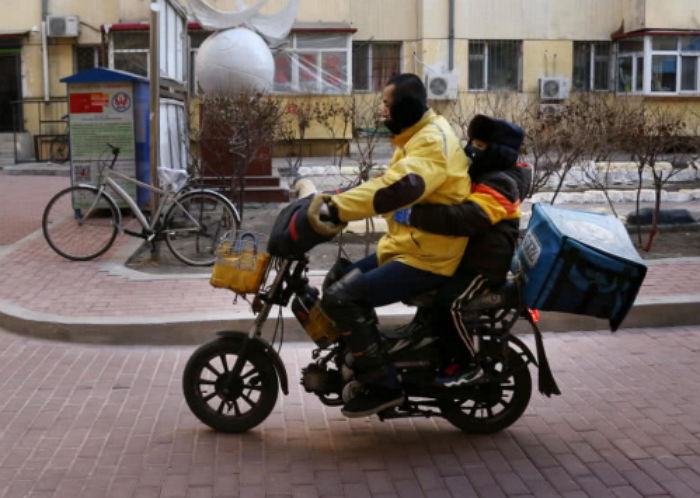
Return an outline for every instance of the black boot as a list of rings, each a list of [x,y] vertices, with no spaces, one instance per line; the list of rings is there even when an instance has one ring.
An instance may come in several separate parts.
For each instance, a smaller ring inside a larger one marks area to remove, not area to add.
[[[340,331],[343,342],[348,346],[352,354],[354,375],[361,383],[370,383],[385,378],[389,373],[388,364],[389,360],[381,340],[377,327],[377,317],[372,307],[367,304],[364,300],[368,292],[361,278],[361,271],[354,269],[330,286],[323,295],[322,308],[334,322],[336,327]]]

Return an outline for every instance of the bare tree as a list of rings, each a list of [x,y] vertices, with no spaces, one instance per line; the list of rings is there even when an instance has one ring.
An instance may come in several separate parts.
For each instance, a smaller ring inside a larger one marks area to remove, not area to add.
[[[378,114],[381,103],[381,96],[377,94],[369,98],[353,98],[352,103],[353,133],[353,142],[357,151],[358,157],[358,172],[354,184],[358,184],[369,179],[371,174],[371,170],[377,165],[374,159],[375,150],[381,139],[388,135],[383,130]]]
[[[284,107],[283,118],[280,124],[279,133],[279,142],[287,147],[286,156],[290,176],[295,180],[299,178],[299,170],[303,163],[303,159],[305,155],[305,145],[306,135],[314,119],[315,111],[314,106],[310,101],[306,101],[299,99],[283,103],[282,107]]]
[[[333,144],[333,164],[342,167],[343,158],[347,155],[348,141],[346,137],[352,131],[353,119],[353,105],[351,100],[345,99],[334,99],[317,102],[314,106],[313,119],[321,125],[328,134]]]
[[[235,196],[242,216],[244,207],[245,176],[251,162],[265,148],[269,149],[279,136],[282,111],[278,100],[261,93],[246,91],[233,96],[223,96],[204,97],[201,102],[201,110],[202,120],[199,139],[200,148],[205,147],[214,154],[214,158],[221,160],[209,168],[216,168],[216,174],[219,178],[227,179],[231,194]]]
[[[658,221],[661,208],[661,197],[664,187],[670,179],[681,170],[677,168],[662,168],[659,163],[671,159],[675,151],[680,151],[686,129],[683,111],[675,111],[665,107],[638,106],[640,107],[628,115],[628,122],[622,137],[621,143],[624,150],[637,165],[638,181],[636,201],[636,211],[639,215],[640,207],[641,191],[643,187],[644,174],[647,170],[651,172],[654,194],[654,207],[652,211],[652,223],[646,243],[642,247],[641,222],[637,222],[637,243],[646,251],[651,250],[654,239],[658,232]]]

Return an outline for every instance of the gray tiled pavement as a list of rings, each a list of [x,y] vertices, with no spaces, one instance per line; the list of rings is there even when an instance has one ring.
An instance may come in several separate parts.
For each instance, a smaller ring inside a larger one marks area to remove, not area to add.
[[[548,335],[546,339],[551,364],[564,395],[550,399],[535,393],[527,412],[508,430],[492,436],[471,436],[462,434],[440,419],[417,419],[380,422],[375,418],[348,420],[341,416],[338,408],[326,408],[298,385],[298,371],[310,360],[310,347],[296,343],[281,350],[291,378],[291,395],[279,399],[273,413],[263,424],[244,435],[215,434],[196,420],[187,409],[180,388],[181,371],[193,347],[173,346],[157,347],[91,346],[40,341],[0,332],[0,497],[350,497],[556,497],[700,497],[700,327]]]

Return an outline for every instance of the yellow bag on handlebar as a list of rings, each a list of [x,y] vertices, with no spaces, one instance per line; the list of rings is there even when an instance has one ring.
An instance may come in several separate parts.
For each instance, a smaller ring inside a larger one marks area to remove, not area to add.
[[[239,294],[256,293],[259,289],[266,271],[270,257],[269,253],[258,253],[258,237],[250,232],[244,232],[239,235],[234,243],[224,242],[217,251],[218,256],[213,268],[210,280],[211,285],[218,288],[227,288]],[[251,240],[250,244],[244,248],[246,238]]]

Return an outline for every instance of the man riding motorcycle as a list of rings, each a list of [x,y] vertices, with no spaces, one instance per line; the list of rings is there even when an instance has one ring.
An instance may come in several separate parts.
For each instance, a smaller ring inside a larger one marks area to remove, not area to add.
[[[340,223],[383,214],[387,217],[387,231],[378,244],[377,253],[352,264],[342,260],[330,270],[324,286],[322,307],[335,323],[352,355],[356,378],[364,384],[364,389],[345,404],[341,412],[348,417],[367,416],[403,403],[404,398],[394,367],[390,363],[379,336],[374,308],[403,300],[436,288],[447,281],[457,269],[467,243],[467,237],[435,234],[392,220],[392,214],[397,210],[425,202],[440,205],[454,205],[462,203],[470,193],[470,180],[467,174],[468,161],[457,136],[446,120],[428,109],[426,90],[420,79],[412,74],[401,74],[390,79],[383,92],[384,114],[387,126],[394,134],[393,143],[396,149],[386,173],[347,191],[333,195],[321,194],[309,207],[309,220],[316,231],[330,235],[340,230],[340,226],[322,222],[324,204],[329,207],[331,218]]]

